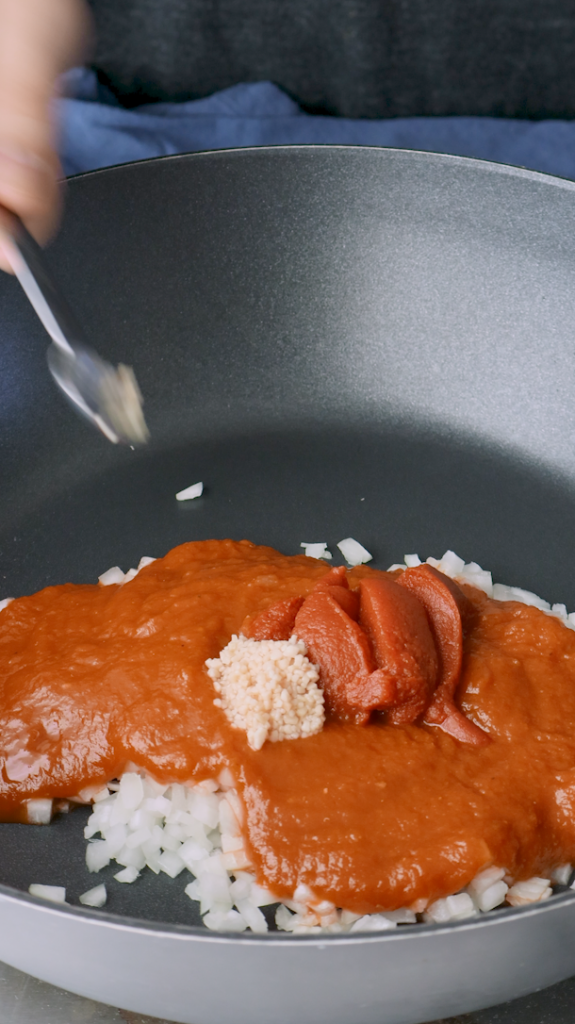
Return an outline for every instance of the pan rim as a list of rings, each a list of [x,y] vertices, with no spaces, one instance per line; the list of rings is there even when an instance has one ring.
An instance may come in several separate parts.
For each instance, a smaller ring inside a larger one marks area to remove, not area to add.
[[[237,156],[280,152],[335,151],[359,153],[365,151],[371,154],[376,153],[449,163],[455,165],[474,167],[487,173],[494,173],[509,177],[517,177],[550,185],[570,191],[575,191],[575,180],[520,166],[476,157],[469,157],[404,147],[389,147],[368,145],[320,143],[287,144],[235,147],[227,149],[212,149],[173,154],[168,154],[128,161],[70,175],[62,180],[68,182],[89,178],[113,171],[127,170],[146,165],[175,161],[202,160],[208,157],[223,158],[229,156]]]

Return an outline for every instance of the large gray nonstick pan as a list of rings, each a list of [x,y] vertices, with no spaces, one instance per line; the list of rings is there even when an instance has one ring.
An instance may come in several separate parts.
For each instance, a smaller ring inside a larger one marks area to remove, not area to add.
[[[302,541],[336,542],[350,534],[364,543],[382,569],[408,552],[440,556],[448,548],[493,570],[495,578],[575,607],[575,184],[493,164],[405,151],[327,147],[298,147],[222,152],[164,159],[98,172],[70,181],[64,229],[49,254],[55,272],[100,354],[135,366],[153,439],[145,450],[117,449],[77,419],[56,390],[45,367],[46,337],[14,280],[0,279],[0,599],[64,581],[92,581],[112,564],[128,567],[192,538],[245,537],[296,554]],[[132,887],[110,882],[106,911],[82,910],[77,896],[96,883],[84,868],[83,810],[43,827],[0,825],[0,958],[47,981],[120,1007],[194,1024],[411,1024],[502,1002],[575,973],[575,893],[566,892],[535,908],[494,912],[471,922],[360,936],[215,935],[200,927],[181,878],[144,876]],[[50,906],[26,895],[29,883],[66,884],[71,907]],[[174,493],[198,480],[205,481],[205,496],[183,507]]]

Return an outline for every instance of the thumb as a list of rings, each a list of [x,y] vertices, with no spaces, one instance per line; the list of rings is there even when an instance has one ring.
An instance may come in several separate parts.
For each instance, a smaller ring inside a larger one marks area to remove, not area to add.
[[[26,224],[30,231],[39,242],[47,241],[55,229],[59,219],[61,207],[61,198],[57,178],[57,160],[49,155],[48,159],[17,145],[7,144],[5,135],[0,144],[0,269],[11,272],[13,260],[9,257],[13,249],[11,242],[16,226],[16,221],[11,211],[15,212]]]

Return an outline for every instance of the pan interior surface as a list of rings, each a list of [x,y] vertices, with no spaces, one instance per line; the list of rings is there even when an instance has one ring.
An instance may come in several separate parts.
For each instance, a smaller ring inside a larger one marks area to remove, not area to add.
[[[157,556],[188,540],[230,537],[272,545],[287,554],[301,553],[301,542],[326,541],[337,558],[337,541],[352,535],[372,553],[381,569],[410,553],[440,557],[447,547],[493,571],[494,580],[523,587],[575,611],[575,578],[569,557],[575,525],[575,342],[575,185],[540,175],[457,158],[393,151],[330,147],[279,148],[169,158],[89,174],[70,181],[65,226],[49,255],[55,272],[95,347],[110,361],[132,364],[143,392],[152,441],[144,450],[117,449],[92,432],[61,402],[45,368],[46,340],[13,280],[0,280],[0,600],[66,581],[91,583],[112,564],[127,570],[143,555]],[[144,874],[135,886],[114,885],[112,866],[94,877],[85,870],[83,828],[87,811],[79,809],[45,829],[3,824],[0,883],[25,892],[31,882],[67,885],[70,901],[99,881],[108,883],[110,913],[167,924],[199,924],[183,880]],[[204,495],[189,503],[176,503],[175,492],[202,479]]]
[[[563,556],[565,537],[575,514],[575,498],[571,490],[549,475],[473,443],[390,424],[388,428],[331,426],[238,435],[172,448],[162,453],[123,454],[122,463],[40,499],[25,515],[3,527],[3,546],[12,552],[10,594],[68,581],[92,582],[110,565],[135,566],[142,554],[157,556],[185,540],[232,536],[271,545],[287,553],[301,553],[301,541],[326,540],[339,564],[336,542],[350,535],[360,540],[374,556],[374,563],[383,569],[412,551],[440,556],[448,547],[491,568],[497,579],[521,585],[575,608],[575,588],[569,561]],[[122,886],[113,881],[116,863],[94,876],[86,870],[83,830],[88,811],[80,808],[44,829],[2,824],[1,883],[26,891],[31,882],[66,885],[71,902],[97,882],[107,883],[109,911],[147,920],[198,925],[195,907],[182,892],[190,877],[159,878],[146,871],[136,885]],[[196,479],[205,481],[204,496],[187,504],[175,501],[176,490]],[[62,524],[77,524],[66,532]]]

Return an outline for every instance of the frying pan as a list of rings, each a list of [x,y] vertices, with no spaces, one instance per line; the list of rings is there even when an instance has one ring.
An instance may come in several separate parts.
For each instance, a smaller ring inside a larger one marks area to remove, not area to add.
[[[1,599],[65,581],[92,581],[113,563],[129,569],[143,555],[161,555],[178,542],[211,537],[246,537],[294,554],[302,541],[336,542],[349,534],[364,543],[382,568],[409,552],[440,556],[447,547],[492,569],[496,578],[575,608],[572,544],[575,528],[575,184],[530,172],[466,159],[402,151],[331,147],[282,147],[201,154],[140,163],[86,175],[69,182],[66,221],[49,258],[93,345],[109,360],[135,366],[153,439],[145,450],[116,449],[78,420],[58,396],[44,365],[46,338],[14,281],[0,279],[0,571]],[[78,810],[47,827],[0,826],[0,958],[45,980],[116,1006],[194,1024],[412,1024],[496,1004],[575,974],[575,893],[565,892],[534,908],[492,912],[479,920],[354,936],[218,935],[202,929],[181,880],[146,875],[130,887],[110,882],[106,911],[80,909],[77,896],[95,883],[85,870],[82,831],[87,811]],[[66,884],[70,907],[51,906],[26,895],[29,883]],[[185,506],[174,501],[175,492],[202,479],[205,496]]]

